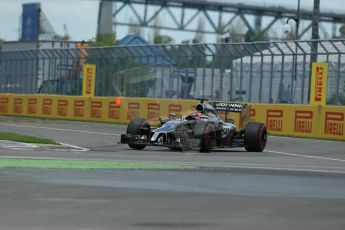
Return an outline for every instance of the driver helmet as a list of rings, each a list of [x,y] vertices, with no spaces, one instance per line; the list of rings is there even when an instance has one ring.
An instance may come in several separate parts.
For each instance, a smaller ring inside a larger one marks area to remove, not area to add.
[[[203,114],[196,110],[195,110],[190,113],[190,114],[186,116],[186,119],[194,118],[195,120],[200,121],[202,117]]]

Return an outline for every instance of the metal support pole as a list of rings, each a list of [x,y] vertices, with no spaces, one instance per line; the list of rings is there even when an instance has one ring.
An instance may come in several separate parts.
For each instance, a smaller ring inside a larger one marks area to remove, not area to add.
[[[312,25],[312,40],[318,40],[319,38],[319,22],[320,16],[319,18],[320,10],[320,0],[314,0],[313,14]],[[317,41],[313,41],[312,43],[311,50],[311,63],[317,61],[317,53],[318,43]]]
[[[319,26],[319,22],[320,4],[320,0],[314,0],[313,14],[312,23],[312,37],[311,48],[310,65],[310,69],[309,88],[308,94],[310,97],[311,88],[311,83],[312,63],[317,61],[317,56],[318,44],[317,40],[319,39],[319,32],[318,34]],[[308,99],[309,103],[310,98],[309,96]]]
[[[300,0],[298,0],[297,13],[296,28],[295,37],[296,35],[295,47],[294,64],[294,78],[296,86],[297,84],[297,73],[298,61],[297,59],[298,57],[297,52],[298,54],[297,43],[296,41],[299,39],[298,32],[299,34],[299,29],[300,11]],[[293,84],[294,82],[292,80],[291,90],[290,101],[292,104],[294,100],[295,90],[296,90]]]
[[[299,34],[298,36],[299,30],[300,11],[300,0],[298,0],[297,11],[296,17],[290,17],[288,18],[286,23],[288,24],[289,20],[292,19],[296,22],[295,33],[295,53],[293,54],[292,67],[292,78],[296,83],[297,84],[297,55],[298,51],[297,46],[297,41],[299,38]],[[292,81],[290,98],[290,102],[293,102],[294,96],[294,90],[293,81]]]
[[[299,27],[300,13],[300,0],[298,0],[297,13],[296,28],[295,37],[296,35],[296,40],[300,39],[299,38],[299,34],[298,36],[299,31]]]

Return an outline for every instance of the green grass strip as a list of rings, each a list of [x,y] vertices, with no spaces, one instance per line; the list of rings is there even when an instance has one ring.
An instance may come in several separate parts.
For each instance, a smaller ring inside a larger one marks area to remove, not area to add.
[[[48,144],[53,145],[57,145],[59,144],[49,139],[45,139],[32,136],[19,134],[10,132],[0,132],[0,140],[4,140],[20,142],[29,143]]]
[[[118,162],[104,161],[82,160],[56,160],[18,159],[0,159],[0,169],[16,168],[19,169],[116,169],[139,170],[190,170],[197,169],[197,166],[193,166],[184,164],[157,163],[135,162]]]

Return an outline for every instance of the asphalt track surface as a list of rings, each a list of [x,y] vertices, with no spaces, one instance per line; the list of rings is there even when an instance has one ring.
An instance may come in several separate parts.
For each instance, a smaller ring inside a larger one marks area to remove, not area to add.
[[[126,145],[117,144],[120,135],[127,128],[122,125],[80,122],[0,117],[0,130],[13,131],[53,139],[66,144],[74,146],[68,149],[45,149],[37,150],[0,148],[0,157],[9,158],[72,159],[85,159],[132,162],[169,162],[186,163],[201,166],[200,170],[50,170],[24,169],[0,169],[0,229],[55,229],[210,229],[345,229],[345,142],[324,141],[270,136],[266,151],[262,153],[249,153],[242,149],[218,150],[208,154],[195,151],[175,152],[165,148],[149,147],[141,151],[130,150]]]

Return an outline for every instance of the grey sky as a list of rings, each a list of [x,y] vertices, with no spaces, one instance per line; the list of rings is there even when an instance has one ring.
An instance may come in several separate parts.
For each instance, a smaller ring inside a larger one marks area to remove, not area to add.
[[[64,31],[62,26],[66,23],[69,34],[73,40],[88,40],[95,36],[97,27],[98,1],[92,0],[35,0],[31,1],[25,0],[0,0],[0,38],[9,41],[18,40],[19,34],[19,20],[21,13],[23,3],[41,2],[41,5],[43,10],[57,33],[62,35]],[[225,2],[240,2],[244,4],[254,4],[270,6],[281,6],[293,8],[297,8],[297,0],[216,0],[212,1]],[[345,13],[345,7],[344,0],[321,0],[321,11],[333,11],[341,13]],[[303,9],[312,9],[313,4],[313,0],[301,0],[301,5]],[[119,28],[117,32],[119,38],[123,37],[128,30],[124,28]],[[176,42],[180,40],[175,38]],[[213,40],[206,42],[214,42]]]

